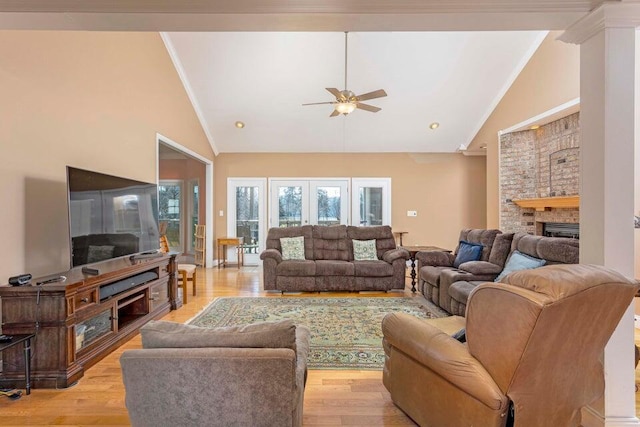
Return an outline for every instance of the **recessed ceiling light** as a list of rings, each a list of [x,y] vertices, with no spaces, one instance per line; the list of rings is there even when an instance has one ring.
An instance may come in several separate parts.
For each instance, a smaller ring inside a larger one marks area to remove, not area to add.
[[[434,122],[429,125],[429,127],[432,131],[433,130],[437,129],[439,127],[439,123],[438,122]]]
[[[235,127],[241,129],[245,127],[245,126],[244,122],[240,121],[236,121],[235,123]]]
[[[535,130],[540,128],[540,126],[538,125],[532,125],[530,128],[531,130]]]

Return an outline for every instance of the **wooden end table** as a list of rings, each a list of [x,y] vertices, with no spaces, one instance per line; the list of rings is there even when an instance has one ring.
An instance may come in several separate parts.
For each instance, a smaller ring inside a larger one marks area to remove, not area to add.
[[[419,252],[438,251],[450,253],[452,250],[444,249],[439,247],[433,246],[402,246],[400,247],[408,251],[410,255],[411,265],[411,290],[414,294],[416,291],[416,281],[415,260],[416,254]]]
[[[237,262],[238,268],[244,264],[243,249],[243,237],[222,237],[217,239],[218,255],[220,259],[218,263],[218,268],[222,267],[226,267],[227,263],[226,254],[227,246],[235,246],[237,249]]]
[[[26,393],[29,396],[31,389],[31,339],[35,337],[35,334],[31,333],[32,334],[12,334],[12,341],[0,343],[0,353],[7,349],[17,345],[20,343],[24,344],[25,385]]]

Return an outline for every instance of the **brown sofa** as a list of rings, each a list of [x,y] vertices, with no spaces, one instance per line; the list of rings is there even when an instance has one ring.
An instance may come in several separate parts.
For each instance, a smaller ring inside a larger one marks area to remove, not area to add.
[[[205,328],[162,321],[153,321],[141,328],[143,349],[126,350],[120,359],[126,393],[125,402],[133,426],[221,426],[301,426],[303,418],[303,398],[305,386],[310,335],[309,328],[294,325],[290,320],[276,322],[265,322],[239,327]]]
[[[602,395],[605,388],[601,358],[605,346],[623,314],[633,299],[638,286],[611,270],[591,265],[551,265],[532,270],[519,271],[506,276],[501,283],[483,283],[470,295],[466,319],[456,316],[443,319],[422,320],[402,313],[387,314],[382,323],[384,348],[386,356],[383,374],[383,382],[396,405],[421,426],[465,426],[504,427],[513,407],[515,426],[579,426],[581,421],[581,409]],[[450,331],[466,327],[466,344],[451,337]]]
[[[498,240],[498,247],[494,250],[494,243],[499,235],[501,237],[501,231],[496,229],[463,229],[460,233],[458,240],[483,245],[483,250],[480,260],[464,263],[457,268],[453,266],[460,247],[459,243],[453,253],[449,253],[437,251],[419,252],[416,255],[419,283],[419,288],[427,300],[431,301],[450,313],[451,310],[448,289],[451,284],[458,280],[462,280],[462,275],[470,280],[482,280],[489,281],[494,279],[503,268],[510,245],[509,237]]]
[[[409,254],[405,249],[397,248],[391,228],[387,226],[358,227],[341,225],[331,226],[305,226],[269,229],[266,244],[267,249],[260,254],[263,264],[264,289],[283,291],[358,291],[371,290],[386,291],[394,289],[404,289],[406,264]],[[280,238],[304,236],[305,260],[283,260],[281,250]],[[378,260],[362,261],[354,261],[352,240],[371,240],[375,239]]]
[[[514,234],[504,234],[497,237],[506,238],[510,235],[511,246],[505,263],[515,250],[526,255],[545,260],[545,265],[564,264],[579,264],[579,240],[567,238],[535,236],[520,232]],[[464,316],[469,295],[477,286],[487,280],[483,279],[472,278],[466,274],[449,274],[444,281],[449,282],[453,281],[448,288],[449,304],[449,312],[456,315]],[[494,244],[494,250],[498,250],[498,246]]]

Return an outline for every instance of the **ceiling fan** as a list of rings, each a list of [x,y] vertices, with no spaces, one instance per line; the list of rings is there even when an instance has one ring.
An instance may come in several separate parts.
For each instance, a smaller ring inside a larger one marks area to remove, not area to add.
[[[345,32],[345,89],[341,91],[336,88],[325,88],[335,97],[335,101],[302,104],[303,106],[314,105],[333,104],[334,110],[329,117],[334,117],[341,114],[346,115],[354,111],[356,108],[375,113],[381,110],[381,108],[362,103],[362,101],[379,98],[387,96],[387,93],[382,89],[360,95],[358,95],[347,89],[347,64],[348,42],[348,32]]]

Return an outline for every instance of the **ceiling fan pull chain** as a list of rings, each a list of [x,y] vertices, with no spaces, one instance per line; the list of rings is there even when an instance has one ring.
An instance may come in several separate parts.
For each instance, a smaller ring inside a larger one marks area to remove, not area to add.
[[[347,61],[348,55],[347,57],[348,49],[348,45],[347,41],[348,33],[349,32],[345,31],[345,80],[344,85],[345,91],[348,90],[347,83]]]

